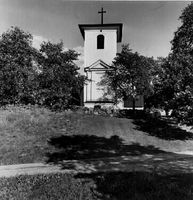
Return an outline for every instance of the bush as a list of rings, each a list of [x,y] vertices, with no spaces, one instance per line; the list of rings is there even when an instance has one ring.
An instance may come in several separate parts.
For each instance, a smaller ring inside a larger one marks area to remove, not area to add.
[[[193,125],[193,107],[189,106],[186,106],[182,107],[178,109],[173,110],[171,114],[171,116],[176,118],[178,121],[179,122],[183,124],[192,125]]]

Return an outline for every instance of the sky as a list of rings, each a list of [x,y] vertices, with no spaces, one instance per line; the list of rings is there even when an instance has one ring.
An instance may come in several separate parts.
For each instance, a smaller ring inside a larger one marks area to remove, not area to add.
[[[142,55],[152,57],[167,56],[171,47],[170,41],[173,39],[174,33],[181,24],[178,19],[182,11],[190,2],[149,1],[77,1],[55,0],[0,0],[0,17],[1,21],[0,26],[0,34],[8,30],[12,26],[17,26],[33,35],[34,40],[33,45],[38,49],[41,42],[50,40],[55,43],[63,40],[65,48],[74,49],[81,53],[79,64],[82,65],[84,56],[83,53],[83,48],[84,42],[77,24],[91,24],[100,23],[100,16],[98,13],[102,6],[106,12],[104,15],[104,23],[123,23],[123,34],[122,43],[118,45],[119,52],[122,44],[129,43],[133,52],[138,52]]]

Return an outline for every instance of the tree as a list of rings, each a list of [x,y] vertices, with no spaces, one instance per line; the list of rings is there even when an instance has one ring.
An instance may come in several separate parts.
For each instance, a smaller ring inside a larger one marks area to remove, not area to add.
[[[171,41],[172,47],[171,52],[166,59],[158,59],[157,64],[158,62],[157,68],[154,68],[155,76],[153,83],[154,94],[148,99],[156,106],[157,102],[164,108],[167,114],[170,109],[173,110],[173,114],[181,121],[185,120],[190,121],[187,117],[189,117],[193,110],[193,49],[193,5],[192,3],[185,8],[180,17],[182,24],[177,30],[174,35],[174,39]]]
[[[175,95],[173,108],[179,117],[182,113],[182,117],[183,116],[189,116],[188,112],[192,113],[193,107],[193,52],[193,3],[191,3],[184,9],[179,19],[181,20],[182,24],[177,30],[175,33],[174,38],[171,42],[172,46],[171,60],[171,64],[174,68],[175,66],[176,74]],[[193,118],[192,120],[192,125],[193,123]],[[189,119],[186,120],[189,121]]]
[[[183,55],[187,56],[189,55],[193,55],[193,16],[193,3],[191,3],[183,10],[181,16],[178,18],[180,19],[182,24],[177,30],[174,34],[174,37],[172,41],[171,40],[173,54],[177,55]]]
[[[151,107],[153,106],[157,108],[161,108],[165,110],[167,116],[168,114],[170,109],[172,109],[172,105],[175,94],[175,86],[177,79],[176,74],[175,67],[171,65],[171,63],[169,57],[165,58],[159,57],[156,61],[154,66],[151,71],[152,81],[152,92],[149,96],[147,100],[147,101],[149,105],[147,106]]]
[[[172,65],[176,67],[178,78],[178,85],[179,91],[183,90],[184,92],[187,88],[188,87],[193,88],[193,36],[193,3],[191,3],[184,9],[180,17],[178,18],[181,20],[182,24],[177,30],[174,35],[174,39],[171,41],[172,47],[172,52],[171,57]]]
[[[29,101],[30,98],[32,98],[33,83],[32,83],[35,76],[34,62],[37,54],[37,50],[32,47],[32,35],[28,33],[24,32],[24,31],[17,27],[13,27],[5,33],[3,33],[0,39],[0,86],[1,84],[0,91],[0,104],[6,104],[10,103],[11,104],[20,103],[23,101]]]
[[[0,95],[1,96],[0,103],[1,105],[10,104],[26,104],[30,103],[35,104],[35,103],[54,107],[52,106],[66,107],[70,104],[76,104],[80,103],[81,90],[82,90],[84,82],[84,76],[81,76],[78,72],[78,68],[74,63],[79,54],[72,50],[63,51],[63,43],[53,44],[50,42],[43,42],[39,51],[32,47],[32,40],[33,38],[31,34],[24,31],[17,27],[13,27],[5,33],[3,33],[0,39]]]
[[[107,90],[114,94],[114,98],[116,102],[117,101],[121,99],[125,100],[129,97],[132,96],[133,102],[133,110],[135,110],[135,102],[136,96],[141,95],[148,95],[151,89],[151,77],[149,73],[150,69],[153,64],[153,59],[151,58],[147,58],[138,54],[136,51],[136,53],[132,53],[131,48],[130,50],[129,45],[123,45],[121,53],[118,53],[113,63],[114,71],[108,71],[105,76],[102,82],[103,85],[107,85],[109,89]]]
[[[83,87],[84,81],[84,76],[81,76],[78,72],[78,67],[74,62],[77,58],[79,54],[73,50],[63,51],[63,44],[62,42],[55,44],[48,42],[44,42],[41,46],[40,53],[41,51],[41,56],[39,59],[39,63],[41,67],[41,72],[38,77],[39,87],[39,98],[43,105],[56,108],[65,108],[74,102],[81,101],[76,98],[80,98],[80,92]]]

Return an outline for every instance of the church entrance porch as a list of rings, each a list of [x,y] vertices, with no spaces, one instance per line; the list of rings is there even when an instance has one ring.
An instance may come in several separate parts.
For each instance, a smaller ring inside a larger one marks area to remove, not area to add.
[[[106,71],[113,70],[113,67],[112,67],[108,65],[104,62],[102,60],[98,60],[88,67],[85,68],[85,73],[88,80],[84,87],[84,106],[87,107],[94,107],[95,105],[108,106],[113,106],[113,104],[114,104],[111,96],[109,95],[105,95],[106,93],[106,89],[104,86],[100,86],[100,83]]]

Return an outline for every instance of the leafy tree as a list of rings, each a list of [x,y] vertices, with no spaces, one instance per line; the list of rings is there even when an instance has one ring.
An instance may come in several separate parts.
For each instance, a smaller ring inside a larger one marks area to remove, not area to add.
[[[192,3],[184,9],[180,18],[182,24],[177,30],[174,35],[174,38],[171,42],[172,46],[172,50],[168,57],[164,59],[163,58],[158,60],[157,70],[154,67],[156,76],[153,82],[154,93],[150,98],[151,103],[157,106],[156,103],[158,102],[165,110],[167,114],[170,109],[173,109],[173,114],[181,121],[191,121],[187,118],[191,115],[193,108],[193,47],[193,5]]]
[[[40,53],[41,51],[41,56],[39,59],[39,63],[41,67],[41,72],[38,77],[39,87],[39,98],[42,104],[54,108],[64,108],[69,106],[69,104],[77,103],[80,99],[80,92],[83,86],[84,82],[84,77],[79,74],[77,65],[73,62],[78,59],[77,58],[79,54],[72,50],[63,51],[63,44],[62,42],[55,44],[48,42],[44,42],[41,46]]]
[[[28,33],[24,32],[24,31],[17,27],[12,27],[11,29],[1,35],[0,40],[0,86],[1,84],[0,91],[0,103],[5,104],[12,103],[10,104],[20,103],[23,101],[29,101],[34,98],[32,96],[33,86],[33,81],[36,72],[34,68],[34,64],[37,52],[32,46],[32,35]]]
[[[182,121],[185,121],[185,117],[186,118],[188,122],[190,120],[185,116],[189,116],[188,112],[192,113],[193,107],[193,52],[193,3],[191,3],[184,9],[179,19],[181,20],[182,24],[177,30],[175,33],[174,38],[171,42],[172,43],[171,64],[175,69],[176,73],[175,94],[173,108],[178,117],[179,119],[180,117],[179,116],[184,116],[184,120]],[[192,120],[192,125],[193,123],[193,118]]]
[[[114,99],[117,101],[121,99],[125,100],[131,96],[132,96],[133,102],[133,110],[135,110],[135,102],[136,96],[140,95],[144,95],[147,96],[151,89],[151,80],[150,71],[151,67],[154,63],[152,58],[147,58],[138,54],[137,52],[133,53],[129,47],[129,45],[123,45],[121,53],[118,53],[113,63],[114,69],[116,70],[112,71],[108,71],[105,76],[101,83],[101,84],[106,85],[107,85],[109,89],[107,90],[110,91],[113,95],[114,93]]]
[[[191,89],[189,85],[187,80],[186,84],[184,78],[185,73],[183,73],[181,67],[179,67],[177,63],[174,59],[173,55],[170,55],[166,58],[160,58],[157,60],[157,64],[155,68],[152,69],[154,69],[152,82],[153,88],[153,93],[149,96],[148,101],[152,105],[156,107],[160,107],[164,109],[166,113],[167,117],[170,109],[174,111],[178,110],[182,110],[182,106],[183,107],[187,108],[186,105],[190,105],[192,100],[191,93]]]
[[[193,21],[193,3],[191,3],[183,10],[181,16],[178,18],[180,19],[182,24],[177,30],[174,34],[174,38],[171,43],[172,43],[172,50],[175,55],[177,55],[175,54],[181,55],[179,54],[188,56],[189,55],[193,55],[193,25],[192,27]]]
[[[76,52],[71,50],[64,52],[63,49],[63,43],[53,44],[50,42],[44,42],[41,46],[40,52],[32,47],[32,35],[23,31],[17,27],[13,27],[5,33],[3,33],[0,39],[0,85],[1,83],[0,92],[0,104],[16,104],[20,103],[25,104],[29,103],[46,105],[51,107],[55,106],[62,107],[62,106],[66,107],[70,104],[76,104],[80,103],[81,89],[82,91],[84,80],[84,76],[81,76],[78,72],[78,68],[74,63],[78,56]]]
[[[175,66],[177,72],[178,78],[178,83],[177,81],[179,91],[185,91],[188,87],[193,88],[193,36],[193,3],[191,3],[184,9],[179,19],[181,20],[182,24],[177,30],[175,33],[174,38],[171,42],[172,46],[172,52],[171,57],[172,65]]]
[[[156,63],[152,69],[151,71],[152,81],[152,92],[149,96],[147,100],[148,104],[149,104],[148,107],[155,106],[153,107],[165,109],[166,115],[168,115],[170,109],[172,109],[173,100],[175,95],[175,86],[177,79],[175,70],[176,70],[174,66],[172,65],[171,64],[169,57],[165,58],[159,57],[156,61]]]

